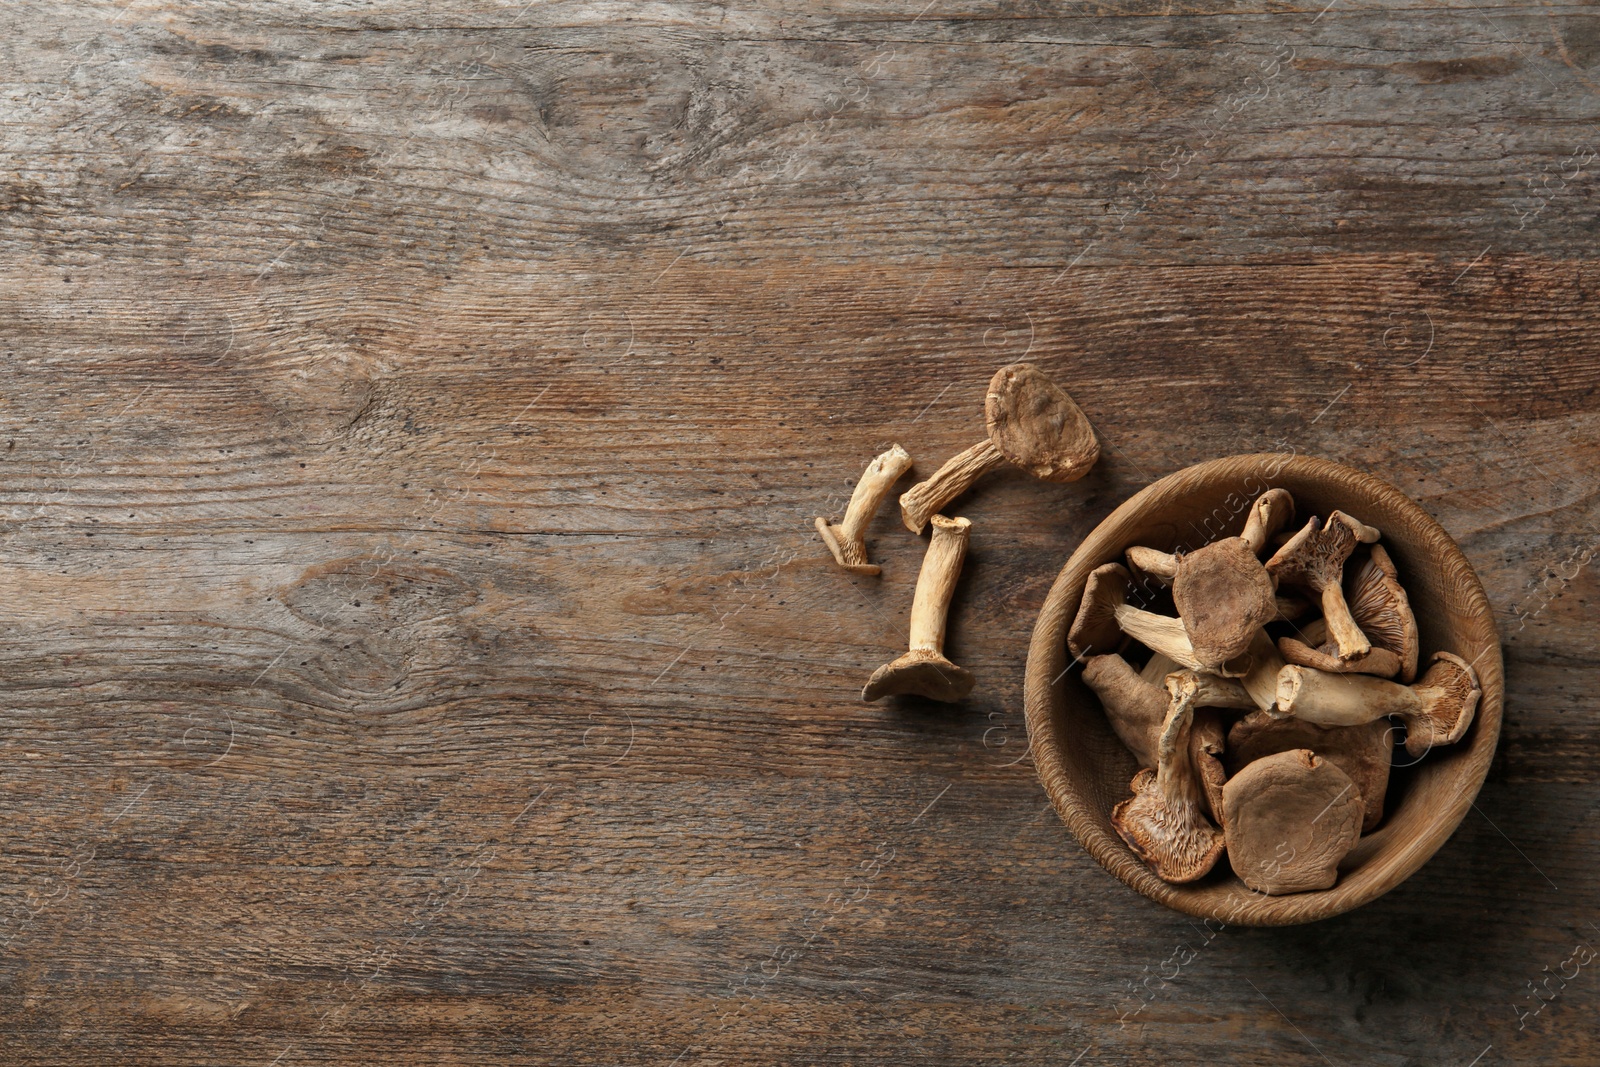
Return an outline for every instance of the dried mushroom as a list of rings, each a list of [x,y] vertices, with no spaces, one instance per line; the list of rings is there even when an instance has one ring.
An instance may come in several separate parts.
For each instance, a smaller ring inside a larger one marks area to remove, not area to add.
[[[899,497],[903,520],[908,529],[920,534],[933,514],[967,490],[980,476],[1008,461],[1043,481],[1070,482],[1083,477],[1099,458],[1099,446],[1092,425],[1072,398],[1033,364],[1020,363],[1001,368],[990,381],[986,401],[986,419],[989,438],[950,459],[937,472]]]
[[[861,693],[864,701],[874,701],[888,695],[914,694],[949,703],[963,699],[971,690],[975,681],[970,673],[946,659],[943,652],[948,607],[966,553],[971,525],[968,519],[934,515],[934,528],[916,585],[911,612],[909,652],[875,671]]]
[[[1177,674],[1168,677],[1172,701],[1157,744],[1157,768],[1139,770],[1131,784],[1133,795],[1113,808],[1111,823],[1123,839],[1165,882],[1184,883],[1200,878],[1213,867],[1224,849],[1224,836],[1206,816],[1204,788],[1190,755],[1190,737],[1194,707],[1191,699],[1184,699],[1185,689],[1173,687]]]
[[[1117,622],[1116,609],[1126,605],[1127,590],[1130,578],[1127,570],[1117,563],[1108,563],[1094,569],[1088,577],[1068,639],[1069,649],[1078,657],[1093,651],[1102,653],[1120,651],[1126,643],[1126,637]]]
[[[1084,663],[1083,680],[1098,696],[1112,729],[1132,754],[1140,767],[1155,767],[1157,744],[1169,706],[1169,695],[1164,687],[1147,681],[1134,671],[1121,656],[1113,653],[1088,657]]]
[[[1363,815],[1363,802],[1352,780],[1334,763],[1304,748],[1270,755],[1250,763],[1223,786],[1227,848],[1234,872],[1253,890],[1273,895],[1331,888],[1338,878],[1337,865],[1359,839]]]
[[[836,525],[821,517],[815,518],[815,526],[839,565],[854,573],[877,576],[882,568],[867,561],[864,536],[882,501],[894,484],[912,464],[912,457],[897,443],[877,457],[869,464],[854,489],[842,523]]]
[[[1278,718],[1264,712],[1254,712],[1238,720],[1227,732],[1224,761],[1228,773],[1236,774],[1249,764],[1266,756],[1297,749],[1308,749],[1333,762],[1351,779],[1362,799],[1363,809],[1362,833],[1373,829],[1382,819],[1392,759],[1391,726],[1385,719],[1353,727],[1323,727],[1297,718]]]
[[[1252,661],[1247,653],[1219,664],[1209,665],[1202,663],[1195,653],[1181,619],[1152,613],[1124,603],[1113,609],[1114,619],[1122,632],[1140,642],[1153,651],[1164,655],[1187,669],[1212,673],[1228,677],[1240,677],[1248,671]]]
[[[1278,487],[1266,491],[1254,501],[1244,529],[1240,536],[1250,547],[1253,553],[1258,555],[1265,550],[1270,538],[1292,522],[1295,514],[1295,506],[1291,493]]]
[[[1153,577],[1168,584],[1176,575],[1178,567],[1178,556],[1151,548],[1140,546],[1126,548],[1125,555],[1131,568],[1139,573]]]
[[[1399,681],[1409,685],[1416,677],[1420,644],[1418,627],[1406,592],[1399,581],[1397,571],[1386,550],[1379,544],[1372,544],[1368,558],[1347,582],[1346,598],[1353,619],[1372,643],[1374,652],[1380,649],[1395,654],[1399,663]]]
[[[1346,660],[1361,658],[1370,651],[1371,644],[1352,618],[1342,592],[1344,563],[1358,543],[1371,543],[1378,539],[1379,531],[1335,510],[1324,524],[1314,515],[1303,529],[1281,547],[1267,563],[1266,568],[1280,583],[1303,586],[1319,595],[1330,635],[1337,644],[1340,658]]]
[[[1226,537],[1179,557],[1172,587],[1173,600],[1197,662],[1203,670],[1214,671],[1246,651],[1255,633],[1278,616],[1274,582],[1248,542],[1239,537]]]
[[[1451,653],[1437,652],[1427,672],[1411,687],[1367,675],[1330,673],[1291,664],[1279,671],[1277,705],[1282,712],[1326,727],[1359,725],[1389,716],[1399,717],[1406,726],[1406,750],[1414,757],[1420,757],[1434,746],[1455,743],[1464,735],[1473,718],[1481,692],[1476,675],[1469,664]]]
[[[1286,636],[1278,638],[1277,647],[1286,662],[1335,673],[1362,673],[1387,678],[1393,677],[1402,670],[1400,657],[1387,649],[1374,644],[1365,656],[1352,660],[1340,660],[1336,643],[1325,640],[1327,631],[1325,620],[1319,619],[1308,624],[1300,633],[1299,637]]]

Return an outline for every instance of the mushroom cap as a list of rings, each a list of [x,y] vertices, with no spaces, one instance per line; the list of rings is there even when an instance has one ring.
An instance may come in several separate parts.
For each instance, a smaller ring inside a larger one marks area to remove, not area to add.
[[[838,537],[835,526],[822,517],[817,517],[814,524],[825,544],[831,552],[837,564],[851,573],[867,576],[874,576],[881,574],[881,567],[877,564],[849,562],[849,550]]]
[[[1423,699],[1423,713],[1406,720],[1407,734],[1405,745],[1408,754],[1419,759],[1433,747],[1458,742],[1471,724],[1481,693],[1479,682],[1470,664],[1452,653],[1440,652],[1435,654],[1428,669],[1412,689]]]
[[[1306,587],[1318,593],[1329,584],[1342,582],[1343,565],[1358,543],[1355,533],[1346,523],[1330,521],[1325,524],[1316,516],[1312,516],[1304,527],[1286,542],[1265,564],[1265,568],[1277,582]]]
[[[1399,681],[1407,685],[1416,679],[1420,644],[1418,626],[1407,595],[1399,581],[1396,569],[1386,550],[1380,544],[1372,544],[1368,558],[1346,582],[1346,597],[1353,619],[1371,641],[1374,651],[1385,650],[1397,656]]]
[[[1085,662],[1082,679],[1098,696],[1112,729],[1132,754],[1140,767],[1155,767],[1157,762],[1157,744],[1166,718],[1169,702],[1167,690],[1160,685],[1148,683],[1118,654],[1090,656]]]
[[[1054,482],[1076,482],[1092,468],[1099,456],[1099,445],[1092,425],[1072,398],[1033,364],[1019,363],[1001,368],[990,381],[986,402],[986,422],[992,442],[1010,462],[1038,478]]]
[[[1253,890],[1272,895],[1331,888],[1338,879],[1337,865],[1359,839],[1364,803],[1354,783],[1336,764],[1306,749],[1295,749],[1263,757],[1247,765],[1224,785],[1227,845],[1234,872]]]
[[[1382,819],[1392,760],[1394,726],[1384,719],[1352,727],[1323,727],[1298,718],[1280,718],[1258,711],[1244,716],[1227,731],[1224,763],[1228,773],[1235,774],[1256,760],[1285,751],[1308,749],[1333,762],[1353,781],[1363,803],[1362,833],[1373,829]]]
[[[1223,833],[1209,822],[1196,804],[1169,808],[1157,783],[1157,772],[1146,768],[1138,771],[1131,782],[1133,795],[1114,806],[1111,819],[1112,825],[1133,851],[1152,867],[1157,876],[1170,883],[1184,883],[1196,880],[1210,871],[1223,852],[1225,841]]]
[[[1173,599],[1197,659],[1208,671],[1245,652],[1257,631],[1278,617],[1274,582],[1248,542],[1239,537],[1225,537],[1179,558],[1172,588]]]
[[[1068,635],[1068,646],[1074,655],[1081,656],[1090,650],[1103,653],[1119,651],[1128,640],[1116,621],[1115,608],[1125,603],[1130,576],[1126,568],[1116,563],[1108,563],[1094,569],[1088,577],[1077,614]]]
[[[926,649],[913,649],[895,660],[877,668],[862,691],[862,699],[869,702],[891,695],[912,694],[943,702],[955,702],[964,698],[974,687],[974,678],[968,671],[952,663],[939,653]]]

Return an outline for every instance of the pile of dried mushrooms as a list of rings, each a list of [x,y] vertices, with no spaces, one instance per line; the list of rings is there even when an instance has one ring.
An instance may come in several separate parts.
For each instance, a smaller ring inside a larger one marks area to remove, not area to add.
[[[1185,884],[1206,875],[1225,852],[1235,873],[1253,890],[1272,895],[1331,888],[1338,879],[1338,863],[1383,817],[1396,720],[1404,727],[1404,747],[1412,760],[1464,736],[1481,694],[1473,667],[1448,651],[1437,653],[1418,678],[1419,635],[1408,597],[1377,530],[1338,510],[1287,535],[1296,507],[1289,492],[1274,487],[1254,500],[1243,532],[1186,552],[1170,553],[1136,545],[1126,551],[1127,566],[1109,562],[1091,573],[1068,641],[1114,730],[1138,762],[1129,797],[1114,807],[1112,823],[1129,846],[1165,881]],[[1134,649],[1149,652],[1139,668]]]

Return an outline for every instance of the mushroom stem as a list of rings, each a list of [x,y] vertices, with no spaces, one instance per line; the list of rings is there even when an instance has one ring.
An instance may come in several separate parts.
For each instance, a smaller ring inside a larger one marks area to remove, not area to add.
[[[1320,593],[1320,600],[1329,637],[1336,643],[1341,659],[1351,660],[1364,658],[1371,650],[1370,641],[1353,618],[1338,582],[1331,582],[1323,587]]]
[[[1257,631],[1249,648],[1252,664],[1241,680],[1244,689],[1248,692],[1258,709],[1277,717],[1281,714],[1277,709],[1278,693],[1277,689],[1279,673],[1286,663],[1277,646],[1264,628]]]
[[[948,518],[942,515],[933,515],[932,520],[934,528],[916,585],[910,619],[910,649],[914,651],[929,651],[942,655],[949,606],[968,546],[971,522],[964,517]]]
[[[1407,727],[1406,748],[1411,755],[1420,756],[1434,745],[1455,743],[1463,736],[1473,717],[1481,692],[1475,674],[1466,662],[1449,653],[1437,653],[1427,673],[1413,686],[1404,686],[1372,675],[1330,673],[1294,664],[1284,666],[1278,674],[1277,703],[1282,712],[1321,726],[1350,726],[1363,724],[1387,716],[1400,717]]]
[[[1235,657],[1217,667],[1204,665],[1198,660],[1181,619],[1157,614],[1123,603],[1115,607],[1114,614],[1117,625],[1127,634],[1157,653],[1164,655],[1182,667],[1197,671],[1204,671],[1228,677],[1240,677],[1249,669],[1249,654]]]
[[[1178,556],[1143,546],[1131,546],[1125,550],[1126,559],[1135,570],[1159,579],[1171,580],[1176,576],[1178,568]]]
[[[1241,537],[1250,545],[1252,552],[1258,555],[1264,550],[1270,537],[1290,522],[1294,516],[1295,508],[1292,496],[1284,489],[1274,488],[1266,491],[1253,504]]]
[[[854,489],[842,523],[836,525],[819,516],[815,521],[816,528],[839,565],[855,574],[878,575],[881,568],[868,562],[864,542],[865,532],[892,486],[913,463],[910,456],[898,443],[879,455],[868,465]]]
[[[873,701],[887,695],[912,694],[947,702],[961,701],[971,690],[975,681],[970,673],[946,659],[943,650],[948,608],[967,548],[970,524],[969,519],[932,516],[934,529],[918,580],[911,610],[909,651],[895,660],[876,669],[861,693],[864,701]]]
[[[948,503],[965,492],[982,475],[1004,464],[1007,458],[992,441],[986,440],[952,457],[931,476],[899,497],[904,525],[914,533],[920,534],[933,516]]]
[[[1256,705],[1244,688],[1233,680],[1189,670],[1181,670],[1168,675],[1164,682],[1169,696],[1168,714],[1157,743],[1158,772],[1157,785],[1170,808],[1193,800],[1196,794],[1196,769],[1193,764],[1189,741],[1194,709],[1201,707],[1253,709]]]

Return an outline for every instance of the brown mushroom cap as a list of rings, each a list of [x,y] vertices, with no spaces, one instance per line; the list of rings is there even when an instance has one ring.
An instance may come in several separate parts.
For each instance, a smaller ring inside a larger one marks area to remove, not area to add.
[[[1257,631],[1278,616],[1274,582],[1248,542],[1239,537],[1226,537],[1179,557],[1172,587],[1173,599],[1197,659],[1208,671],[1245,652]]]
[[[1088,577],[1077,615],[1069,632],[1068,645],[1074,655],[1082,656],[1091,650],[1102,653],[1119,651],[1127,640],[1116,619],[1115,609],[1125,603],[1130,577],[1128,571],[1118,563],[1107,563],[1093,570]]]
[[[938,652],[928,649],[914,649],[875,670],[862,692],[862,700],[871,702],[886,696],[911,694],[945,702],[958,702],[970,693],[974,685],[974,678],[967,670],[951,662]]]
[[[1235,774],[1256,760],[1285,751],[1308,749],[1336,764],[1354,783],[1363,803],[1362,833],[1373,829],[1382,819],[1392,759],[1392,726],[1384,719],[1353,727],[1323,727],[1296,718],[1278,718],[1264,712],[1253,712],[1234,723],[1227,733],[1224,764],[1228,774]]]
[[[1083,477],[1099,458],[1099,445],[1091,424],[1072,398],[1033,364],[1019,363],[1001,368],[990,381],[986,402],[986,420],[991,440],[1010,462],[1042,480],[1069,483]]]
[[[1165,687],[1145,681],[1119,654],[1089,656],[1084,665],[1083,680],[1099,697],[1109,723],[1118,737],[1133,755],[1140,767],[1154,768],[1157,763],[1157,744],[1168,711],[1169,697]]]
[[[1474,716],[1481,693],[1479,682],[1470,664],[1452,653],[1440,652],[1435,654],[1428,670],[1411,689],[1423,701],[1421,714],[1403,717],[1407,728],[1405,746],[1409,755],[1419,758],[1435,746],[1456,743],[1464,735]]]
[[[1304,748],[1269,755],[1247,765],[1224,785],[1227,848],[1234,871],[1252,890],[1272,895],[1331,888],[1337,880],[1337,865],[1359,839],[1364,805],[1355,784],[1336,764]]]
[[[1420,644],[1418,627],[1406,593],[1399,581],[1396,569],[1386,550],[1380,544],[1372,544],[1368,558],[1347,581],[1346,597],[1353,619],[1370,640],[1376,653],[1380,648],[1397,656],[1399,680],[1407,685],[1416,679]]]
[[[1210,871],[1224,850],[1225,836],[1206,819],[1198,803],[1182,805],[1175,809],[1168,806],[1157,783],[1157,772],[1146,768],[1138,771],[1131,784],[1134,795],[1114,806],[1111,824],[1133,851],[1152,867],[1157,876],[1170,883],[1182,883],[1194,881]]]

